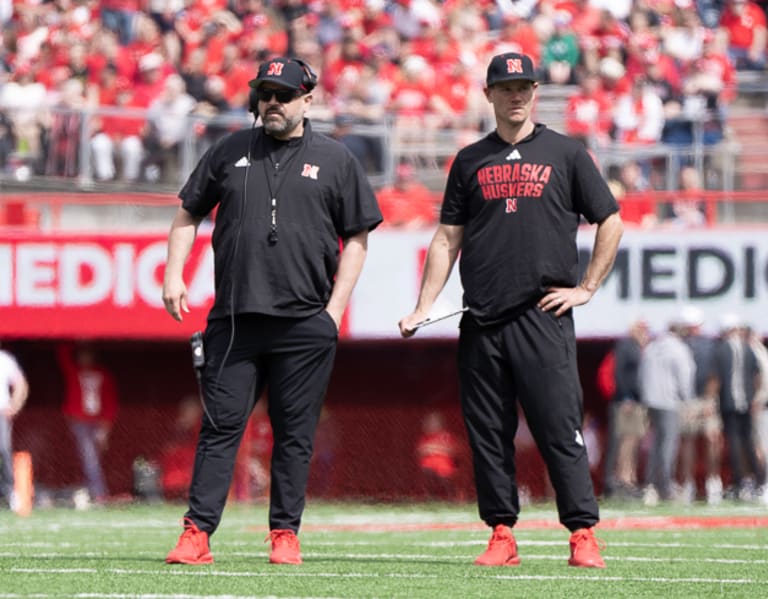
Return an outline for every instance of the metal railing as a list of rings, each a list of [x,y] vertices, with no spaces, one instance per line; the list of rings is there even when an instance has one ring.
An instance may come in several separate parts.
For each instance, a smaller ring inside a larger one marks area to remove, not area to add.
[[[119,117],[146,120],[147,111],[110,108],[79,110],[50,109],[62,122],[77,123],[77,132],[74,136],[70,129],[48,128],[39,155],[13,152],[0,173],[0,183],[6,187],[93,191],[129,190],[176,193],[202,154],[218,135],[234,129],[251,127],[253,121],[251,115],[244,113],[209,117],[193,114],[188,116],[184,134],[173,151],[175,170],[158,181],[144,175],[137,181],[99,181],[94,177],[92,140],[101,119]],[[377,167],[368,169],[374,187],[392,182],[396,165],[403,160],[413,163],[424,182],[439,190],[444,184],[447,164],[461,146],[487,133],[493,126],[488,114],[472,119],[475,129],[446,126],[443,122],[438,128],[423,127],[404,133],[395,116],[389,115],[377,123],[354,123],[351,128],[351,134],[376,141],[380,146],[382,159]],[[702,179],[711,183],[704,173],[709,168],[717,169],[716,183],[707,185],[711,189],[729,191],[738,189],[738,160],[749,150],[763,156],[767,146],[738,146],[738,140],[725,140],[712,146],[704,143],[702,121],[693,122],[693,141],[688,145],[625,145],[614,143],[606,147],[594,146],[593,151],[605,174],[610,166],[629,160],[661,162],[665,173],[664,189],[675,190],[680,164],[692,164],[701,172]],[[562,130],[563,114],[562,96],[543,98],[537,107],[536,118],[557,130]],[[332,120],[312,118],[313,129],[333,136],[337,128]],[[755,118],[766,119],[764,111],[755,110]],[[54,156],[63,149],[66,156]]]

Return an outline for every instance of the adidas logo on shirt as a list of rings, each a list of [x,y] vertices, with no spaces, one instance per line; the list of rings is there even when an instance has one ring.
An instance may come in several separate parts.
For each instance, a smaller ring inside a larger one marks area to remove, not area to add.
[[[237,167],[243,167],[248,166],[249,162],[246,156],[242,156],[235,164],[234,166]]]
[[[509,153],[506,157],[506,160],[520,160],[522,157],[518,150],[514,149],[513,151]]]

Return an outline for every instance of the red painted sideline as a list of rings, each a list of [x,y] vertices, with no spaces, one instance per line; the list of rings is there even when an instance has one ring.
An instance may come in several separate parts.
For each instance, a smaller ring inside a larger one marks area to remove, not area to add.
[[[598,524],[597,529],[622,530],[626,529],[639,530],[745,528],[768,527],[768,517],[746,516],[706,517],[648,516],[646,517],[626,517],[603,520]],[[410,524],[383,523],[379,524],[323,524],[302,526],[302,530],[315,532],[326,531],[384,532],[403,532],[429,530],[482,530],[488,528],[481,523],[416,523]],[[538,520],[521,520],[516,524],[515,529],[554,529],[563,527],[556,521],[540,519]],[[259,532],[265,529],[258,527]]]

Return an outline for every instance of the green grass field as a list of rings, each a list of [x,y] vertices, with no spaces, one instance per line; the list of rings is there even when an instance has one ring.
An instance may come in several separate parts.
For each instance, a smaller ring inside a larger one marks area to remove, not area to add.
[[[267,563],[267,506],[228,505],[222,525],[211,540],[216,563],[208,566],[168,566],[162,560],[178,538],[183,505],[136,505],[79,511],[62,508],[36,511],[25,519],[0,511],[0,598],[32,597],[42,599],[57,597],[171,599],[214,597],[386,598],[429,599],[514,597],[528,598],[707,597],[768,598],[768,507],[733,503],[711,508],[705,506],[645,508],[641,505],[604,505],[598,535],[605,543],[606,570],[580,569],[568,567],[568,532],[557,525],[553,504],[526,506],[516,532],[522,563],[519,567],[481,568],[471,564],[487,543],[489,532],[477,519],[475,505],[399,505],[325,504],[309,502],[301,536],[303,566],[274,566]]]

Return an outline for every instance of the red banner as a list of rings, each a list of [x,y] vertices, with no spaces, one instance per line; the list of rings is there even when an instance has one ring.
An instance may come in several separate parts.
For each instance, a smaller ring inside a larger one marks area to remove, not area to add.
[[[0,338],[37,337],[118,338],[185,338],[196,330],[204,328],[207,314],[213,299],[213,255],[210,245],[210,234],[200,232],[185,269],[185,280],[188,286],[190,311],[181,324],[169,316],[163,306],[161,296],[163,273],[167,250],[166,235],[108,234],[4,234],[0,244]]]

